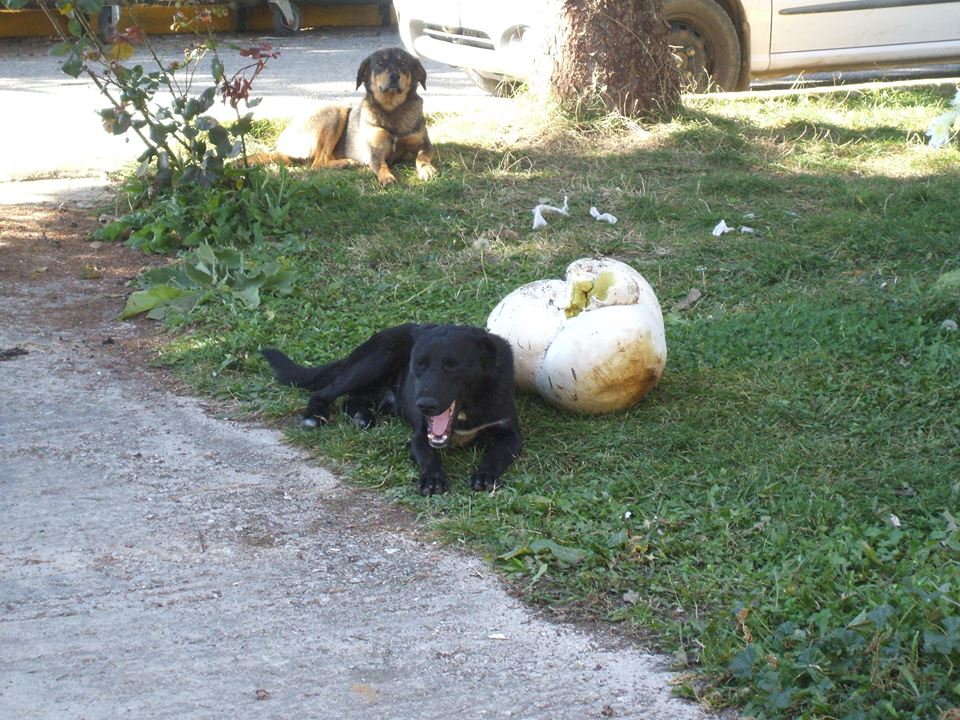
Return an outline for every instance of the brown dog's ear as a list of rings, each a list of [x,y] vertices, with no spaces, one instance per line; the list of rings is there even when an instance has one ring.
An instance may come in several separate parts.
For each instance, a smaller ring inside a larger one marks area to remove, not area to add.
[[[415,70],[416,78],[420,85],[425,89],[427,88],[425,84],[427,75],[425,69],[420,61],[415,59],[414,61],[415,65]]]
[[[356,89],[359,89],[360,86],[366,84],[369,78],[370,65],[371,63],[370,57],[368,57],[363,60],[358,69]]]

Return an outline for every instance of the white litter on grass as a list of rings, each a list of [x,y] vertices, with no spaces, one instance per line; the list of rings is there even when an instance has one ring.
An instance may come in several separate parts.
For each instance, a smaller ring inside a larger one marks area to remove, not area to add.
[[[740,226],[736,228],[727,225],[723,218],[714,228],[711,234],[715,237],[719,237],[724,234],[738,230],[740,234],[754,234],[757,232],[754,228],[747,226]]]
[[[925,134],[930,138],[928,143],[931,148],[938,149],[949,145],[952,137],[960,132],[960,88],[958,88],[950,108],[932,121]]]
[[[721,220],[713,229],[712,234],[714,237],[718,237],[722,235],[732,231],[734,229],[726,224],[725,220]]]
[[[609,213],[600,213],[597,208],[592,206],[589,212],[592,217],[599,221],[604,221],[612,225],[617,223],[617,217]]]
[[[545,204],[539,204],[533,208],[533,230],[548,225],[543,215],[544,212],[554,212],[565,216],[569,216],[568,207],[568,199],[565,195],[562,207],[557,207]]]

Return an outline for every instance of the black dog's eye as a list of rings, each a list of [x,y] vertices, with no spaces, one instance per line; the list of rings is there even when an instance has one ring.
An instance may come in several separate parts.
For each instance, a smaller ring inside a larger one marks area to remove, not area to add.
[[[443,367],[447,370],[451,370],[455,369],[459,366],[459,362],[455,359],[451,358],[446,358],[443,362]]]
[[[427,369],[428,365],[428,360],[424,358],[420,358],[415,361],[414,366],[415,371],[418,373],[422,372]]]

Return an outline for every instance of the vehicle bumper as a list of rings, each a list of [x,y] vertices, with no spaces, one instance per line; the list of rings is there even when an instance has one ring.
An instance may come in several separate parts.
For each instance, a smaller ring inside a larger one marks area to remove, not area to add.
[[[483,75],[527,80],[531,77],[535,63],[542,53],[543,44],[539,27],[542,19],[527,17],[517,10],[516,3],[497,0],[483,3],[480,8],[471,5],[429,0],[395,0],[399,33],[406,48],[416,56],[460,67],[467,67]]]

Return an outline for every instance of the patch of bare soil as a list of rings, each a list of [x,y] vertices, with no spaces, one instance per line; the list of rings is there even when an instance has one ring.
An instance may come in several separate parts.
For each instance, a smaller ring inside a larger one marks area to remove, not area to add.
[[[99,225],[98,219],[91,211],[67,206],[35,205],[4,206],[0,221],[0,295],[9,298],[16,307],[19,321],[31,323],[41,332],[75,336],[82,346],[97,352],[102,351],[107,365],[132,372],[152,372],[148,366],[159,330],[156,326],[144,321],[116,321],[132,289],[131,283],[143,269],[165,263],[165,258],[146,255],[119,244],[92,240]],[[0,352],[13,349],[0,347]],[[153,372],[158,380],[161,374]]]

